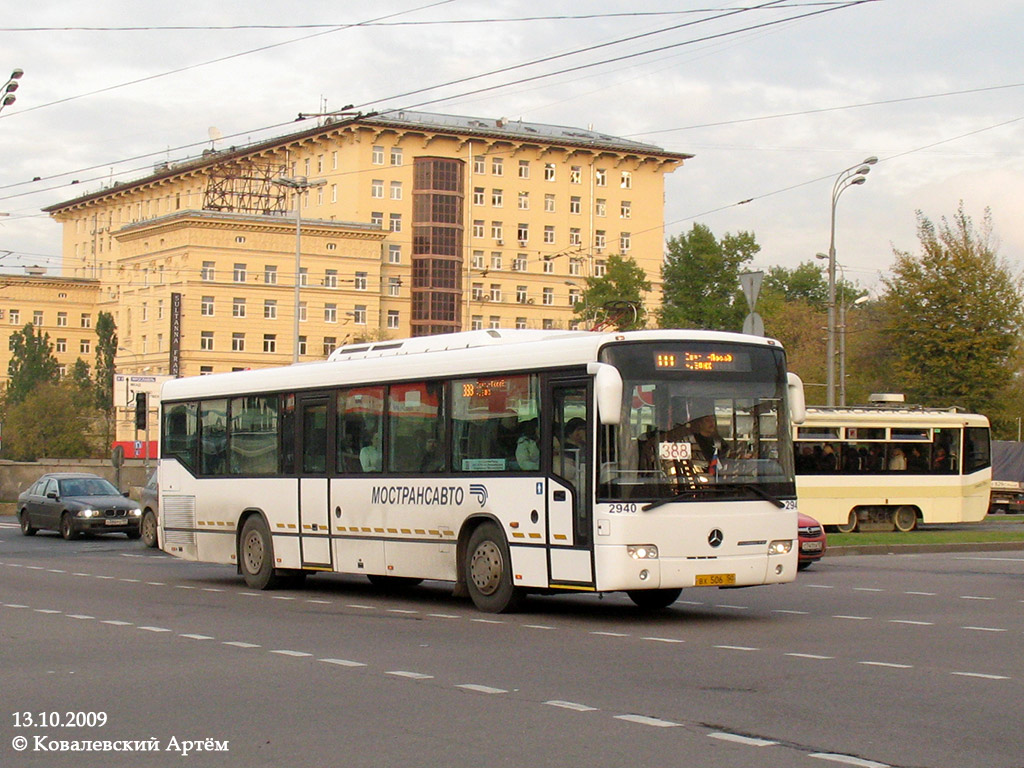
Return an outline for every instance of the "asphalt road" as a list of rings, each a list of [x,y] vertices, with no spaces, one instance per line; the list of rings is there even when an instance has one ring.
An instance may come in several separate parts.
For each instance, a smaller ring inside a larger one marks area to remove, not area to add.
[[[358,577],[316,576],[301,590],[255,593],[229,568],[182,562],[119,537],[66,542],[48,533],[25,539],[7,517],[0,524],[0,766],[343,766],[347,768],[462,766],[839,766],[1024,767],[1024,551],[826,558],[789,585],[741,590],[691,590],[668,611],[643,615],[622,595],[533,597],[521,614],[481,615],[443,584],[427,584],[403,594],[382,593]]]

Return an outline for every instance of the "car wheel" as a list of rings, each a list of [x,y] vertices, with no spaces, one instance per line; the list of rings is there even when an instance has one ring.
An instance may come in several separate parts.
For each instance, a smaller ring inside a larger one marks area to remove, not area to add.
[[[634,603],[638,607],[647,610],[658,610],[666,608],[675,602],[683,591],[679,588],[674,589],[632,590],[627,591],[627,595]]]
[[[858,526],[858,518],[856,510],[851,510],[848,517],[846,524],[840,524],[835,527],[839,533],[851,533],[856,531]]]
[[[126,535],[129,540],[136,540],[140,539],[141,535],[141,531],[139,529],[126,531]]]
[[[35,535],[38,529],[31,525],[28,511],[24,509],[19,512],[19,522],[22,534],[26,536],[31,536]]]
[[[156,515],[151,509],[146,509],[143,514],[140,525],[141,535],[143,542],[147,547],[154,548],[158,546],[158,536]]]
[[[239,562],[243,576],[247,585],[252,588],[261,590],[272,589],[279,585],[281,579],[275,574],[272,539],[263,518],[257,514],[249,517],[243,526],[239,542]]]
[[[60,522],[60,535],[66,540],[74,540],[80,537],[79,532],[75,529],[73,519],[71,514],[67,512],[62,514]]]
[[[803,561],[798,563],[797,567],[799,572],[807,569],[812,563],[812,561]]]
[[[513,586],[509,551],[502,532],[495,524],[488,522],[477,527],[470,536],[464,565],[467,588],[473,602],[480,611],[491,613],[511,612],[519,607],[525,596],[525,590]]]

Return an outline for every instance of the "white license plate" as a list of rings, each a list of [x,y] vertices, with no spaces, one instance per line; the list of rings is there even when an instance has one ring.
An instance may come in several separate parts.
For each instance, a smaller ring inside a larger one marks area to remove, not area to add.
[[[807,542],[801,545],[801,550],[805,552],[817,552],[821,551],[822,547],[821,542]]]
[[[105,519],[105,525],[110,526],[122,526],[127,525],[128,520],[124,519]]]

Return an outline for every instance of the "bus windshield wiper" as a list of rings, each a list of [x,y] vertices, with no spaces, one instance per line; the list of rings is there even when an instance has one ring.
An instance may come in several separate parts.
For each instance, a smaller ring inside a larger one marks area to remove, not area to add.
[[[647,511],[672,502],[688,497],[698,498],[702,494],[708,492],[718,493],[738,489],[748,491],[780,508],[785,508],[785,503],[756,484],[748,483],[714,483],[684,490],[665,498],[654,501],[641,507],[641,511]]]

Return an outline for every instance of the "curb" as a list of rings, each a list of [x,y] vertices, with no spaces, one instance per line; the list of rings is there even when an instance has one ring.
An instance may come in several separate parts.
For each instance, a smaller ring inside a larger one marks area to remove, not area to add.
[[[919,554],[924,553],[1004,551],[1024,551],[1024,542],[975,542],[969,543],[934,544],[884,545],[873,545],[828,547],[823,558],[831,556],[885,555]]]

